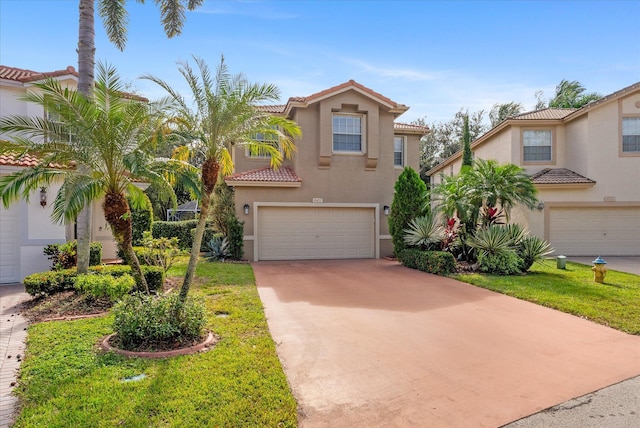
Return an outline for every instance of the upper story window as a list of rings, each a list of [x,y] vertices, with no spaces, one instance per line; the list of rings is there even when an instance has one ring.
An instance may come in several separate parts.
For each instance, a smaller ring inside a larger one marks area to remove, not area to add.
[[[266,143],[275,147],[278,147],[278,140],[277,136],[269,134],[261,133],[257,133],[252,135],[252,139],[257,142]],[[271,154],[263,150],[260,150],[256,147],[246,146],[245,156],[257,159],[271,159]]]
[[[525,130],[523,133],[523,162],[550,162],[552,159],[552,130]]]
[[[624,117],[622,120],[622,153],[640,153],[640,117]]]
[[[399,167],[404,167],[404,160],[405,142],[404,137],[400,136],[394,136],[394,166]]]
[[[364,137],[363,134],[363,116],[354,114],[333,114],[333,152],[356,152],[363,153],[363,148]]]

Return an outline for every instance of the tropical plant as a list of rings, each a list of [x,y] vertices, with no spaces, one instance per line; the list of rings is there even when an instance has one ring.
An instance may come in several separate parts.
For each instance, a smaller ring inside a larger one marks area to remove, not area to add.
[[[540,262],[555,251],[547,242],[535,235],[529,235],[520,240],[517,249],[519,257],[523,260],[522,272],[528,271],[535,262]]]
[[[192,104],[163,80],[149,75],[143,76],[164,88],[175,105],[174,135],[181,137],[196,159],[201,159],[200,206],[201,212],[195,231],[194,239],[186,274],[180,292],[180,301],[185,301],[194,276],[206,223],[211,209],[213,193],[220,173],[229,174],[233,168],[232,153],[234,146],[243,146],[252,151],[270,155],[271,167],[276,168],[280,166],[284,158],[289,158],[295,150],[294,139],[301,137],[301,130],[295,122],[283,117],[275,116],[260,108],[259,104],[278,101],[279,91],[276,86],[268,84],[255,84],[248,82],[242,74],[231,76],[223,57],[214,75],[202,59],[193,57],[199,70],[195,72],[187,62],[181,63],[179,69],[191,90]],[[255,139],[258,134],[268,137],[263,140]],[[273,139],[278,142],[277,147],[272,143]]]
[[[442,228],[438,223],[436,216],[429,212],[429,213],[411,220],[408,228],[403,231],[405,232],[404,241],[408,246],[417,247],[422,250],[433,249],[436,245],[441,243],[444,238],[444,232]]]
[[[229,243],[227,238],[222,236],[214,236],[208,243],[208,247],[209,251],[206,253],[206,257],[207,261],[223,261],[231,255],[229,247]]]
[[[95,62],[95,0],[79,0],[79,33],[77,50],[78,58],[78,79],[77,88],[79,93],[83,95],[87,101],[93,98]],[[99,12],[110,40],[122,51],[125,47],[127,35],[127,13],[124,1],[98,0]],[[162,23],[167,37],[171,38],[180,34],[185,20],[185,3],[187,9],[193,10],[200,6],[204,0],[154,0],[160,8]],[[91,230],[91,205],[86,205],[77,215],[76,223],[78,240],[78,271],[86,274],[89,264],[89,253]],[[78,168],[86,174],[85,165],[78,163]],[[145,0],[137,0],[142,4]]]
[[[537,190],[530,178],[522,168],[514,164],[499,164],[494,160],[477,159],[474,163],[474,168],[468,172],[464,178],[465,182],[465,200],[474,207],[474,211],[484,207],[499,207],[504,211],[505,219],[509,220],[511,209],[518,204],[532,209],[538,205]]]
[[[490,226],[490,227],[476,231],[476,233],[467,240],[468,245],[478,250],[478,255],[488,256],[506,252],[515,252],[515,246],[508,228],[501,226]]]
[[[422,215],[424,213],[428,212],[428,203],[426,187],[425,183],[421,180],[417,172],[410,167],[405,167],[403,171],[399,176],[394,187],[395,191],[392,203],[390,214],[388,218],[389,232],[392,238],[395,253],[407,247],[404,237],[405,232],[411,220]]]
[[[75,90],[64,88],[57,81],[50,79],[33,85],[39,90],[28,92],[24,99],[41,106],[51,114],[47,118],[14,116],[0,118],[0,129],[8,140],[0,148],[0,152],[28,153],[32,152],[40,154],[41,162],[37,165],[0,178],[0,195],[5,206],[21,196],[27,198],[36,189],[61,179],[62,185],[53,203],[52,219],[56,222],[73,221],[81,210],[92,202],[104,197],[103,207],[106,220],[119,247],[123,250],[126,262],[131,265],[133,277],[149,291],[132,247],[132,216],[127,196],[131,197],[132,202],[142,207],[148,200],[134,180],[139,179],[160,184],[166,192],[171,192],[170,180],[180,177],[192,185],[197,179],[197,171],[187,163],[175,160],[155,160],[151,155],[156,134],[163,120],[164,105],[131,98],[123,92],[124,86],[113,67],[106,65],[98,64],[98,79],[92,100],[87,99]],[[60,164],[66,167],[56,169],[48,168],[49,164]],[[84,167],[73,168],[73,161]]]

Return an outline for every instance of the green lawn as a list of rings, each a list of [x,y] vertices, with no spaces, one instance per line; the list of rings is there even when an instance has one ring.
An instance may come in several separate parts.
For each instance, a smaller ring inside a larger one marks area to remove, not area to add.
[[[22,365],[18,390],[23,406],[15,427],[111,427],[115,426],[138,427],[241,427],[292,427],[297,425],[296,403],[291,393],[271,339],[258,295],[252,270],[249,264],[211,263],[201,261],[198,267],[195,284],[191,292],[205,297],[209,316],[209,327],[221,338],[216,347],[205,353],[159,360],[131,359],[114,354],[103,354],[97,350],[98,340],[111,332],[112,316],[84,320],[40,323],[29,327],[26,357]],[[170,275],[184,274],[186,259],[170,271]],[[143,380],[123,382],[123,380],[141,374],[146,376]],[[229,314],[222,317],[215,314]]]
[[[631,334],[640,335],[640,276],[616,271],[608,271],[603,284],[594,283],[591,266],[568,262],[565,270],[556,269],[555,261],[547,261],[543,264],[536,263],[526,275],[518,276],[497,276],[480,274],[462,275],[454,275],[455,279],[498,292],[576,315]]]

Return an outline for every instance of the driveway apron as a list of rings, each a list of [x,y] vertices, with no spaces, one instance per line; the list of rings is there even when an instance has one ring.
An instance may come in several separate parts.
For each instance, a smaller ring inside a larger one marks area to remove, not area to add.
[[[456,281],[406,268],[395,262],[384,260],[258,262],[253,264],[259,292],[279,356],[299,406],[300,427],[410,427],[497,427],[552,406],[640,374],[640,337],[630,335],[563,313]]]

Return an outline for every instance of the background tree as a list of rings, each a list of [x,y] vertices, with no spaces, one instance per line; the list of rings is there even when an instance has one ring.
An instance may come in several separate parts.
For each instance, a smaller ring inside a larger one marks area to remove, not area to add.
[[[556,108],[579,108],[589,103],[602,98],[602,95],[594,92],[586,92],[586,88],[577,80],[569,81],[563,78],[556,87],[554,96],[547,103],[544,100],[542,91],[537,91],[536,96],[537,100],[536,109],[539,109],[547,107]]]
[[[49,186],[53,181],[62,180],[62,185],[54,200],[52,219],[57,222],[72,221],[82,208],[104,197],[103,209],[114,238],[122,251],[136,281],[149,291],[132,246],[132,215],[127,194],[137,206],[143,206],[149,199],[134,183],[134,178],[157,183],[164,192],[172,192],[167,178],[191,171],[191,183],[196,175],[189,164],[174,160],[159,162],[151,155],[155,138],[163,120],[163,105],[149,104],[141,100],[132,100],[123,93],[121,82],[114,68],[98,64],[98,80],[91,100],[51,79],[34,85],[39,91],[29,91],[23,99],[41,106],[51,114],[47,117],[13,116],[0,118],[0,130],[9,141],[0,148],[0,152],[37,153],[41,155],[41,164],[0,178],[0,195],[5,206],[20,197],[26,198],[40,186]],[[47,168],[52,163],[67,165],[76,161],[85,168]]]
[[[214,76],[202,59],[194,58],[198,68],[198,74],[186,63],[181,63],[179,69],[191,90],[192,104],[165,82],[158,78],[148,75],[143,78],[153,81],[166,90],[175,105],[176,126],[174,133],[182,138],[203,161],[201,168],[200,197],[200,216],[197,224],[188,266],[180,292],[180,301],[184,303],[194,276],[206,223],[210,213],[213,194],[220,172],[227,174],[232,172],[233,164],[231,154],[234,146],[243,146],[254,152],[264,154],[270,157],[272,167],[276,168],[280,166],[284,158],[289,158],[295,150],[294,139],[301,137],[301,131],[296,123],[283,117],[272,115],[257,107],[261,104],[278,101],[279,91],[276,86],[267,84],[255,84],[248,82],[242,74],[231,76],[222,57]],[[264,140],[254,139],[258,133],[268,137]],[[277,146],[267,140],[278,141]]]
[[[510,102],[506,103],[496,103],[492,108],[489,114],[489,118],[491,123],[492,128],[496,126],[506,119],[514,116],[521,113],[524,109],[521,103],[514,102]]]
[[[406,248],[407,244],[404,239],[405,231],[410,225],[411,220],[421,216],[427,212],[427,190],[426,185],[421,179],[417,172],[409,167],[405,167],[403,171],[399,176],[394,187],[395,191],[390,214],[388,218],[389,231],[392,238],[394,249],[394,254],[398,254],[402,250]]]
[[[95,0],[79,0],[79,28],[77,52],[78,56],[78,92],[88,99],[92,99],[92,93],[94,85],[95,53]],[[109,38],[122,52],[126,44],[128,18],[124,0],[97,0],[100,15]],[[185,7],[189,10],[194,10],[202,4],[204,0],[155,0],[156,5],[160,8],[162,23],[167,37],[171,38],[180,34],[185,20]],[[89,264],[89,259],[91,228],[91,211],[90,206],[86,206],[77,216],[78,264],[78,272],[86,274]],[[84,169],[84,165],[78,163],[78,169]],[[136,0],[140,3],[144,3],[144,0]]]
[[[429,182],[429,178],[426,174],[427,171],[463,148],[462,142],[464,130],[464,118],[468,116],[469,124],[470,143],[488,130],[484,120],[485,111],[481,110],[470,114],[467,110],[461,109],[449,122],[435,122],[428,125],[426,119],[419,119],[411,123],[430,127],[430,132],[422,138],[420,146],[420,176],[425,182]]]
[[[465,172],[471,169],[473,161],[473,157],[471,149],[470,133],[469,128],[469,119],[466,115],[464,119],[463,132],[463,157],[461,169],[461,172]]]

